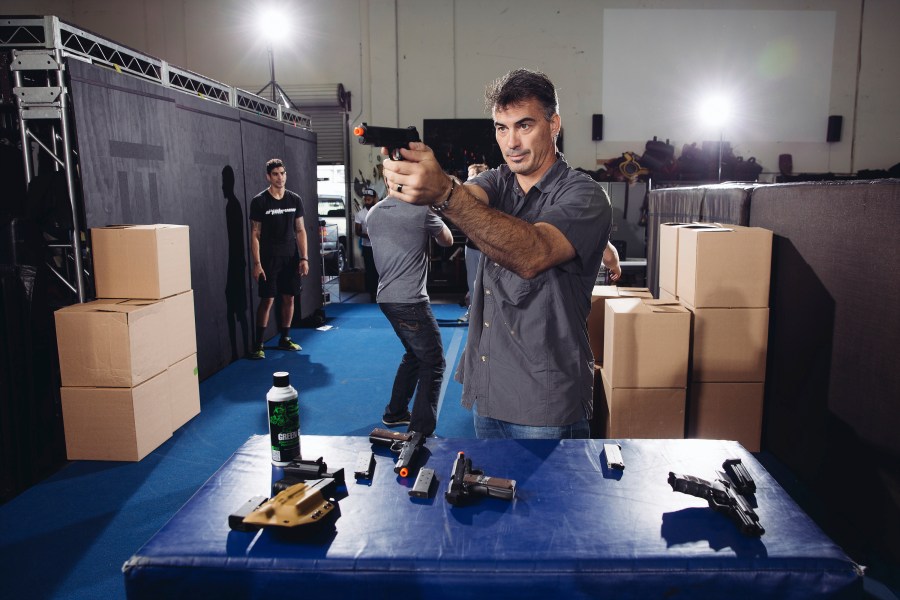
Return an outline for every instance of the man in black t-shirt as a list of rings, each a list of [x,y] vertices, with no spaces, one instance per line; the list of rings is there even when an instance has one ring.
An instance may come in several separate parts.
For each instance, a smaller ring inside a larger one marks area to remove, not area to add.
[[[260,301],[257,311],[257,321],[254,351],[249,355],[251,359],[264,359],[263,338],[276,293],[281,295],[282,302],[279,327],[280,333],[279,349],[298,352],[302,348],[290,339],[290,326],[293,317],[294,297],[300,293],[302,286],[300,277],[308,274],[309,266],[303,206],[299,195],[286,189],[286,172],[281,159],[271,159],[266,164],[268,188],[253,198],[250,207],[252,271],[253,277],[257,282]]]

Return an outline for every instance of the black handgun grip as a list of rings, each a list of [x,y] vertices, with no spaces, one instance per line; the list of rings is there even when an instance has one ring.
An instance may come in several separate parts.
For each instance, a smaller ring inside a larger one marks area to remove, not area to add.
[[[465,476],[464,480],[469,492],[473,494],[509,500],[514,499],[516,488],[516,481],[514,480],[487,476],[482,474],[469,474]]]
[[[668,482],[674,491],[683,493],[700,498],[708,500],[712,495],[714,487],[712,483],[708,481],[698,477],[669,472]]]
[[[374,428],[369,436],[370,443],[386,446],[392,446],[398,442],[406,442],[412,438],[412,434],[407,432],[398,432],[380,428]]]

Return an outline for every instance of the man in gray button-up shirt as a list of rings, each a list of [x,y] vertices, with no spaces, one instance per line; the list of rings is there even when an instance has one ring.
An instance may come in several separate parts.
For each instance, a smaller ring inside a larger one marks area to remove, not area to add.
[[[475,426],[478,437],[547,438],[588,437],[592,406],[593,362],[586,329],[591,294],[608,240],[611,223],[610,201],[598,183],[570,168],[555,148],[561,124],[555,87],[545,75],[520,68],[495,81],[487,91],[487,104],[492,113],[497,141],[507,164],[482,174],[465,185],[458,185],[442,171],[429,147],[414,143],[410,150],[402,150],[403,161],[384,160],[385,175],[395,197],[415,204],[428,204],[451,219],[484,253],[472,300],[467,346],[458,374],[463,384],[463,405],[475,409]]]

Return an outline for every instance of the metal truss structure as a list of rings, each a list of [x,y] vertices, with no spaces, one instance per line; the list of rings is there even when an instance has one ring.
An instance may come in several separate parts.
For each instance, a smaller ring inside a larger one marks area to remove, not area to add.
[[[210,79],[77,28],[52,16],[18,17],[0,17],[0,50],[11,50],[12,57],[10,69],[13,74],[25,168],[26,183],[30,183],[34,174],[30,149],[32,141],[45,152],[65,171],[73,221],[73,229],[68,243],[53,245],[66,251],[66,266],[73,262],[74,268],[61,270],[58,265],[48,264],[52,272],[77,296],[78,302],[84,302],[85,295],[82,236],[77,198],[75,156],[68,111],[68,94],[65,77],[66,59],[84,60],[185,93],[300,128],[311,128],[311,120],[307,115],[254,94]],[[29,125],[37,121],[50,130],[49,140],[40,138]]]

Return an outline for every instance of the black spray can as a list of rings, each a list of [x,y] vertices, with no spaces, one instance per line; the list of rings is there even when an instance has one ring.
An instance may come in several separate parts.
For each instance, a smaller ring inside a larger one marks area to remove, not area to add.
[[[297,390],[290,385],[288,372],[274,372],[273,379],[273,387],[269,390],[267,397],[269,428],[273,466],[285,466],[292,460],[300,457],[299,407]]]

